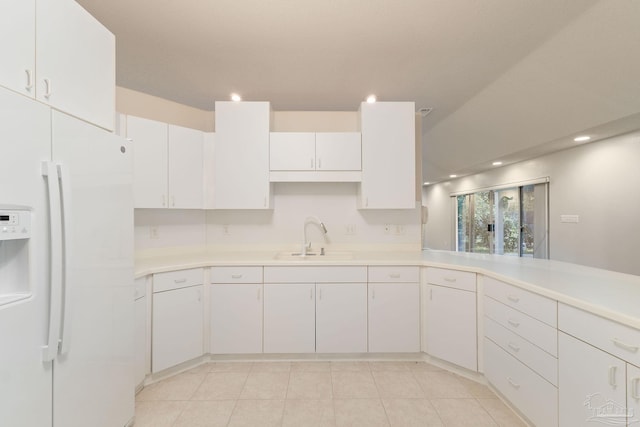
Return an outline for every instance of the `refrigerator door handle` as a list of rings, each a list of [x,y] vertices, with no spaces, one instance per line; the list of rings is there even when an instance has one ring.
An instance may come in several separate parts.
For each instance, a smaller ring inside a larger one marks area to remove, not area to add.
[[[43,348],[43,361],[48,362],[52,361],[57,357],[59,343],[62,311],[62,242],[61,203],[60,190],[56,165],[50,162],[42,162],[42,175],[46,177],[47,183],[49,207],[50,249],[49,247],[50,259],[50,286],[49,309],[49,323],[47,344]]]
[[[63,309],[61,319],[62,337],[60,350],[60,354],[66,354],[69,352],[71,340],[71,319],[73,314],[71,289],[69,285],[70,268],[71,264],[70,259],[72,252],[70,248],[72,241],[71,235],[72,225],[72,221],[71,180],[67,169],[61,165],[57,165],[57,173],[60,180],[61,196],[62,228],[62,271]]]

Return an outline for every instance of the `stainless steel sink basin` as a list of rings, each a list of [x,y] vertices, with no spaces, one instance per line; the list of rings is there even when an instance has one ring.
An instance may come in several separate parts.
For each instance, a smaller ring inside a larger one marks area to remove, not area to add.
[[[323,254],[315,251],[308,252],[303,256],[301,252],[280,252],[275,255],[274,259],[282,260],[303,261],[316,261],[345,260],[349,260],[353,258],[353,253],[346,251],[327,251]]]

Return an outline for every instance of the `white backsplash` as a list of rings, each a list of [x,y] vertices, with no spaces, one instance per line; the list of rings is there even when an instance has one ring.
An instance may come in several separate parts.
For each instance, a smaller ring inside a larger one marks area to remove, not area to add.
[[[287,248],[295,249],[301,245],[303,237],[303,223],[308,216],[316,216],[326,225],[328,233],[324,236],[319,227],[312,223],[307,224],[307,237],[315,247],[367,247],[372,249],[391,245],[417,249],[421,247],[420,209],[400,210],[357,210],[356,205],[356,183],[279,183],[274,186],[274,210],[266,210],[136,210],[135,221],[136,251],[167,247],[186,246],[222,246],[236,249]],[[155,226],[157,233],[152,236]]]

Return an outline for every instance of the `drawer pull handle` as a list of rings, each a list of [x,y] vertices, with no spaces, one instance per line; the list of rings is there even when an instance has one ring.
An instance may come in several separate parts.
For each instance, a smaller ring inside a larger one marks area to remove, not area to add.
[[[389,276],[390,278],[394,278],[396,279],[401,277],[401,274],[399,273],[390,273]]]
[[[515,303],[519,302],[520,298],[518,296],[514,295],[508,295],[507,298],[510,301]]]
[[[616,380],[616,378],[617,366],[613,365],[609,367],[609,383],[613,388],[617,387]]]
[[[238,279],[242,278],[243,275],[241,274],[233,274],[230,276],[234,279]]]
[[[457,279],[453,277],[444,277],[444,279],[446,282],[450,282],[453,283],[457,281]]]
[[[632,381],[632,385],[631,396],[633,399],[640,400],[640,396],[638,395],[638,391],[639,387],[638,387],[640,382],[640,378],[636,377],[631,380]]]
[[[519,327],[520,323],[520,322],[517,321],[512,319],[508,319],[508,323],[514,327]]]
[[[511,377],[509,377],[507,378],[510,385],[515,388],[518,389],[520,388],[520,384],[516,383]]]
[[[180,283],[184,283],[188,280],[185,278],[181,279],[176,279],[175,278],[174,283],[178,284]]]
[[[511,342],[509,342],[508,345],[508,347],[512,349],[513,351],[518,352],[520,349],[520,347],[515,344]]]
[[[617,338],[613,338],[612,340],[614,344],[614,345],[628,351],[635,353],[637,353],[639,349],[639,347],[628,344],[621,341]]]

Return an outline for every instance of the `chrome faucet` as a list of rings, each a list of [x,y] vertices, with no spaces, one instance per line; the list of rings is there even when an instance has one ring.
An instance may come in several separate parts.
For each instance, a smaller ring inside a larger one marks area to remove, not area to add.
[[[319,225],[319,226],[323,232],[323,234],[327,234],[327,229],[323,222],[318,218],[314,216],[310,216],[305,219],[303,226],[303,243],[301,252],[301,256],[306,256],[307,250],[311,249],[311,242],[307,243],[307,239],[306,228],[309,223],[314,222]]]

